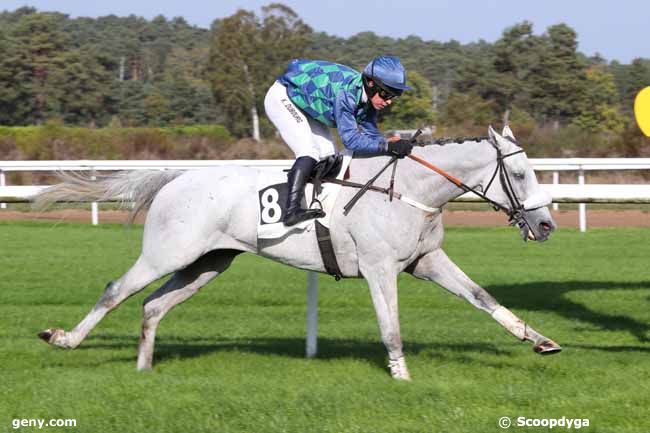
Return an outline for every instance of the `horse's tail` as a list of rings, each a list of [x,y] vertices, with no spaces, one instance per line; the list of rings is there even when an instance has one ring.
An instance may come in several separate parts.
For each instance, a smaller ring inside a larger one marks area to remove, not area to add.
[[[43,210],[57,202],[91,202],[110,201],[117,202],[123,207],[132,204],[128,222],[131,223],[139,212],[149,208],[154,198],[163,186],[170,182],[184,172],[179,170],[136,170],[134,171],[124,171],[105,176],[97,176],[96,180],[77,174],[59,173],[59,177],[63,182],[46,189],[33,197],[33,209],[38,210]]]

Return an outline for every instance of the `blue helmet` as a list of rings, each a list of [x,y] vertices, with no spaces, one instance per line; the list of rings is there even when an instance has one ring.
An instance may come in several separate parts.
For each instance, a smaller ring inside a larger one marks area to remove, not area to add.
[[[402,91],[412,89],[406,85],[406,72],[398,56],[378,56],[371,61],[365,68],[363,71],[364,76],[376,82],[381,87],[385,87]]]

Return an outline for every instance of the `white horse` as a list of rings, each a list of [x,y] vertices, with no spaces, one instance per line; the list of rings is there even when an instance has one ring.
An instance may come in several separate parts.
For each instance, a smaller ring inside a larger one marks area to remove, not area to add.
[[[126,197],[135,202],[136,211],[148,207],[141,254],[133,266],[120,278],[108,284],[102,296],[88,315],[70,332],[54,327],[38,334],[50,344],[64,348],[76,348],[105,315],[155,280],[172,273],[172,277],[161,287],[145,299],[137,365],[138,370],[151,369],[156,328],[166,314],[228,268],[235,257],[242,252],[250,252],[302,269],[325,272],[314,231],[296,231],[276,242],[258,242],[257,227],[260,215],[256,182],[260,172],[252,168],[230,166],[189,171],[167,172],[155,171],[119,173],[99,181],[69,180],[42,193],[39,201],[87,200]],[[519,340],[532,342],[536,353],[546,354],[561,351],[560,346],[533,329],[503,306],[459,269],[442,250],[443,228],[441,213],[438,209],[463,193],[463,189],[408,157],[398,163],[394,190],[410,197],[419,207],[374,191],[367,192],[348,215],[343,215],[343,207],[358,190],[342,187],[330,216],[332,242],[342,274],[346,277],[362,277],[367,280],[378,321],[382,340],[388,351],[390,372],[395,379],[410,380],[403,352],[398,314],[397,275],[404,270],[418,278],[434,282],[486,312]],[[414,148],[413,156],[436,164],[478,192],[482,191],[495,206],[507,212],[518,226],[524,239],[546,240],[556,226],[547,208],[551,200],[540,188],[531,165],[507,126],[500,136],[490,127],[487,139]],[[363,183],[387,163],[389,156],[352,159],[350,167],[351,181]],[[389,169],[378,179],[377,184],[388,185],[390,176]]]

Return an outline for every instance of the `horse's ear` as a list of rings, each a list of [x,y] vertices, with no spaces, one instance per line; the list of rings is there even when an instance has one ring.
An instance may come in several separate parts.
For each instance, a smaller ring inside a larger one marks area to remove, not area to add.
[[[489,141],[493,144],[494,147],[498,149],[500,146],[499,138],[501,138],[497,132],[495,131],[491,125],[489,125],[488,132]]]
[[[502,137],[503,136],[510,139],[514,142],[516,142],[516,139],[510,127],[506,124],[503,129],[502,133]]]
[[[488,130],[488,134],[489,138],[493,140],[495,139],[497,134],[495,130],[493,129],[492,125],[489,125]]]

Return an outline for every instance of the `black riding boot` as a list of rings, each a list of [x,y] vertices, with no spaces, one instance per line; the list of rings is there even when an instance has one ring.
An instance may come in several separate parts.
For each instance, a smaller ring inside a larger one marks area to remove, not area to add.
[[[321,209],[302,209],[301,203],[304,193],[305,186],[317,162],[317,161],[310,157],[304,156],[297,159],[288,174],[288,189],[287,212],[283,221],[285,226],[291,226],[303,221],[314,218],[320,218],[326,215]]]

